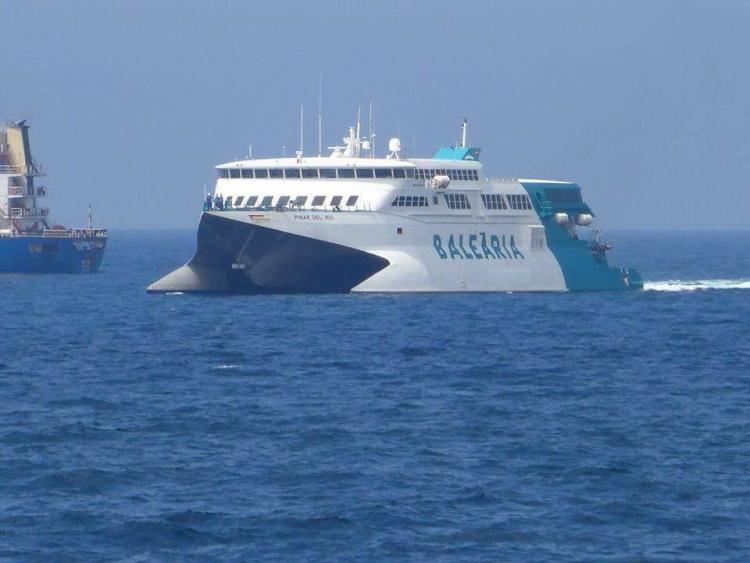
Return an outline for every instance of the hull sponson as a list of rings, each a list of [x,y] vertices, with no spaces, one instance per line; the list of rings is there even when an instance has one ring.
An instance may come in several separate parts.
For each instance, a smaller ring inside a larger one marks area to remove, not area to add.
[[[253,224],[233,220],[204,212],[198,231],[196,254],[189,263],[149,286],[148,293],[181,292],[222,293],[339,293],[348,292],[367,278],[388,266],[389,262],[385,259],[366,252],[345,246]]]
[[[98,271],[102,261],[106,244],[106,238],[93,237],[89,238],[56,238],[36,236],[22,236],[16,237],[0,238],[0,273],[92,273]]]

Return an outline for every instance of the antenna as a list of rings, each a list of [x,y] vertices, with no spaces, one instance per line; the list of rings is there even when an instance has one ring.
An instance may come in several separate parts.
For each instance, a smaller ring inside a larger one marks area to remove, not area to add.
[[[248,145],[248,159],[252,159],[252,144]]]
[[[373,108],[372,101],[370,101],[369,104],[368,132],[368,136],[370,140],[370,158],[374,158],[374,145],[373,122]]]
[[[467,139],[467,131],[468,123],[467,125],[467,121],[466,117],[463,121],[461,129],[461,137],[460,148],[464,148],[466,147]]]
[[[355,157],[359,157],[360,152],[361,122],[361,105],[358,105],[357,117],[356,134],[356,146]]]
[[[304,150],[304,106],[300,104],[300,146],[299,151],[301,157]]]
[[[88,230],[91,231],[92,229],[92,206],[90,203],[88,206]]]
[[[322,74],[319,75],[318,110],[318,157],[322,156]]]

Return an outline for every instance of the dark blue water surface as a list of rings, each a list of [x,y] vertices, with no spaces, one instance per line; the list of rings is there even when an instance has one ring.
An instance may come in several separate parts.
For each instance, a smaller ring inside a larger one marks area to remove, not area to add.
[[[41,560],[487,560],[741,560],[750,556],[750,291],[741,288],[750,277],[750,233],[616,233],[613,238],[619,258],[639,267],[653,290],[638,293],[277,296],[212,298],[174,295],[146,296],[144,286],[191,257],[195,233],[113,232],[101,274],[86,276],[4,276],[0,325],[0,559]]]

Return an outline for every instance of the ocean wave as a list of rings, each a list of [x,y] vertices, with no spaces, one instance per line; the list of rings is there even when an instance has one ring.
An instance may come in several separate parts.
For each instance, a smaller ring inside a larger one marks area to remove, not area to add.
[[[706,290],[725,290],[750,289],[750,280],[713,279],[711,280],[669,280],[644,282],[644,291],[680,292]]]

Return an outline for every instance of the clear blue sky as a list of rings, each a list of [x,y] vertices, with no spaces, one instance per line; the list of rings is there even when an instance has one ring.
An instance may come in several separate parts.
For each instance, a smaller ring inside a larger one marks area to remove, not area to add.
[[[459,120],[469,117],[472,141],[482,147],[485,166],[494,175],[577,180],[606,228],[750,228],[750,2],[729,0],[470,1],[279,2],[164,0],[0,1],[4,52],[0,59],[0,119],[29,118],[36,158],[47,165],[54,218],[70,224],[84,224],[88,201],[94,203],[95,223],[112,228],[194,228],[199,217],[203,185],[214,182],[213,165],[243,156],[252,143],[255,156],[278,156],[282,145],[297,145],[299,103],[306,104],[308,152],[314,152],[318,76],[324,76],[325,144],[336,143],[353,120],[357,105],[373,100],[379,141],[400,133],[405,145],[425,156],[456,139]]]

